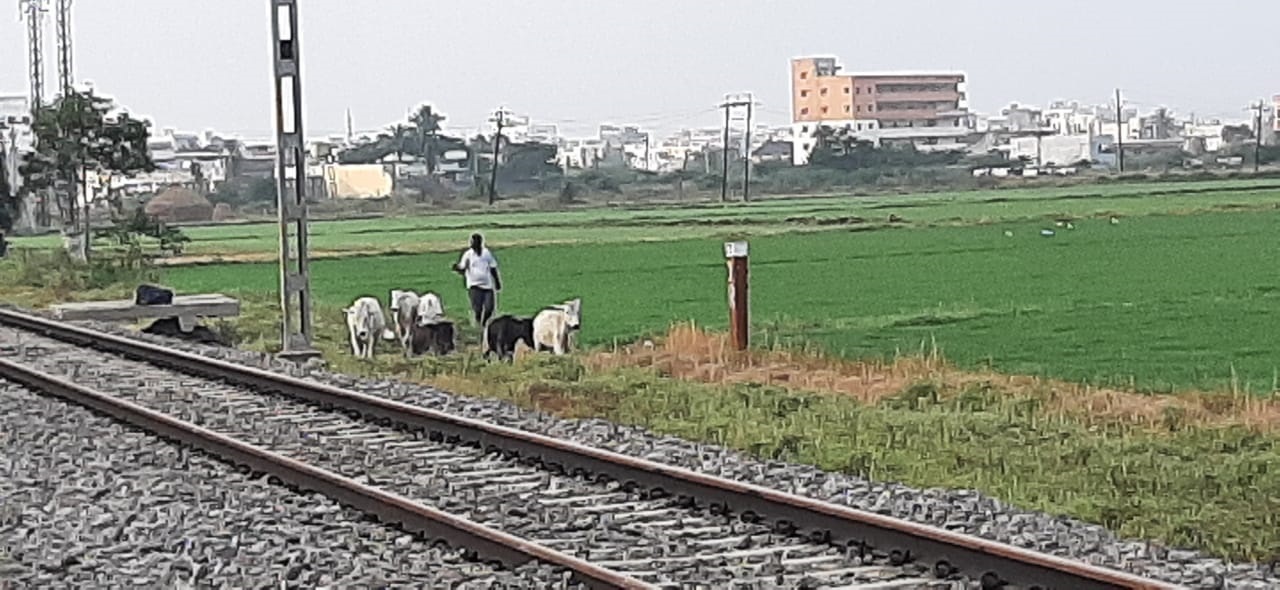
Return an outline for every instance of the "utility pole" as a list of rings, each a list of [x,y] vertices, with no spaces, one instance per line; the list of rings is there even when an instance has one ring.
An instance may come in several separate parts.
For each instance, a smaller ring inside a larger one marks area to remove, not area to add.
[[[750,152],[750,124],[752,99],[750,93],[734,96],[726,95],[725,101],[719,106],[725,110],[724,131],[723,137],[724,145],[723,155],[722,202],[727,201],[728,189],[729,153],[729,138],[730,114],[732,108],[744,106],[748,107],[747,116],[746,145],[746,165],[748,169],[744,174],[744,200],[748,199],[747,184],[749,180]]]
[[[68,96],[72,91],[74,79],[72,65],[72,37],[70,29],[71,11],[72,0],[56,0],[56,20],[58,51],[58,69],[60,89],[63,96]]]
[[[300,75],[300,42],[297,0],[270,0],[273,38],[273,52],[277,133],[277,157],[276,176],[278,195],[280,288],[282,319],[282,345],[280,357],[299,362],[319,356],[320,352],[313,348],[312,300],[309,277],[309,261],[306,160]],[[287,177],[293,172],[292,186]]]
[[[496,180],[502,133],[504,122],[504,111],[500,108],[496,114],[496,131],[493,143],[493,159],[490,172],[490,176],[488,188],[488,205],[494,205],[496,197]]]
[[[1122,121],[1123,117],[1123,108],[1121,100],[1120,88],[1115,90],[1116,101],[1117,149],[1118,169],[1121,174],[1124,172],[1124,162],[1123,139],[1124,134]]]
[[[650,154],[650,140],[651,134],[647,132],[644,137],[644,169],[646,172],[649,171]]]
[[[1253,108],[1256,112],[1255,137],[1254,164],[1254,172],[1258,174],[1260,166],[1260,150],[1262,142],[1263,127],[1262,129],[1263,119],[1264,100],[1259,100]]]
[[[722,153],[723,170],[722,173],[722,187],[721,202],[727,202],[728,191],[729,145],[730,103],[726,101],[722,106],[724,110],[724,123]]]
[[[746,104],[746,125],[744,145],[744,168],[743,191],[743,202],[749,201],[749,193],[750,171],[752,162],[751,153],[751,132],[753,108],[753,96],[748,92]]]
[[[43,102],[44,73],[43,66],[43,20],[45,9],[43,0],[22,0],[21,6],[22,16],[26,21],[28,26],[28,42],[30,109],[34,117]]]

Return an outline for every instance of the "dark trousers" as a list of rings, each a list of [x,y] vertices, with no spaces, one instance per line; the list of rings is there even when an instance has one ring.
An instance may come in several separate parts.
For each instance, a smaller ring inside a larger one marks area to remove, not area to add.
[[[495,293],[493,290],[476,287],[468,288],[471,307],[475,319],[479,326],[484,327],[493,315],[495,306]]]

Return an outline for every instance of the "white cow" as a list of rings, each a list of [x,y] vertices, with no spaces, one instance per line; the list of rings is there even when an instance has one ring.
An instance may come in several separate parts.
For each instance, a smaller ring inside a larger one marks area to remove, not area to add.
[[[562,304],[549,307],[542,310],[533,318],[533,335],[535,346],[538,350],[550,350],[556,355],[563,355],[570,351],[570,335],[580,329],[580,314],[581,300],[576,298]]]
[[[438,322],[444,319],[444,311],[441,298],[433,292],[427,292],[422,295],[417,306],[417,312],[416,323],[420,326],[424,326]]]
[[[396,339],[404,349],[408,350],[412,327],[416,322],[420,299],[419,295],[413,291],[405,290],[390,290],[390,309],[394,324],[394,331],[388,329],[384,335],[384,339]]]
[[[373,297],[362,297],[355,300],[351,307],[344,309],[350,337],[353,353],[358,358],[372,359],[374,355],[374,349],[379,337],[385,335],[386,323],[379,301]]]

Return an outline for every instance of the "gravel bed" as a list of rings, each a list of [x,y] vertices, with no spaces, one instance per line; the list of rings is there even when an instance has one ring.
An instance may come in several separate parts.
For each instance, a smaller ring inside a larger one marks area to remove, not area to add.
[[[371,520],[318,494],[301,494],[243,475],[230,465],[124,425],[83,408],[0,381],[0,588],[305,588],[340,587],[565,588],[561,574],[538,564],[507,571],[464,559],[460,551],[437,546]]]
[[[1104,527],[1058,516],[1023,510],[971,490],[918,489],[895,483],[876,482],[846,474],[822,471],[812,466],[763,461],[732,450],[655,434],[638,427],[622,426],[598,420],[567,420],[523,409],[507,402],[452,395],[432,387],[389,380],[365,379],[330,372],[317,365],[299,367],[260,353],[210,346],[145,335],[117,324],[86,322],[81,325],[226,360],[285,373],[388,398],[532,431],[716,475],[766,486],[836,503],[949,529],[1039,551],[1119,569],[1193,588],[1264,589],[1280,588],[1280,572],[1275,567],[1249,563],[1233,564],[1192,551],[1171,549],[1145,542],[1119,538]]]
[[[494,528],[564,551],[626,574],[669,587],[749,588],[753,590],[841,587],[856,583],[914,580],[913,588],[962,589],[965,581],[933,580],[925,565],[889,566],[887,556],[771,532],[770,527],[685,506],[675,497],[655,497],[622,489],[617,482],[598,482],[563,474],[477,449],[427,440],[424,436],[318,409],[282,396],[264,395],[219,382],[174,373],[153,365],[107,355],[85,355],[83,349],[41,336],[0,329],[0,356],[20,359],[24,365],[72,378],[81,383],[285,455],[352,477]]]

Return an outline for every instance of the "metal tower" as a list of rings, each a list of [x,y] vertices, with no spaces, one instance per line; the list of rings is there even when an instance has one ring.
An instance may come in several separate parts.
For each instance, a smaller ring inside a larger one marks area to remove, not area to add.
[[[20,15],[28,24],[28,50],[29,64],[30,108],[33,115],[43,103],[44,70],[43,65],[43,34],[45,6],[43,0],[20,0]]]
[[[306,190],[306,160],[299,62],[300,44],[298,31],[297,0],[271,0],[275,88],[275,108],[277,124],[277,170],[280,272],[282,323],[282,348],[280,356],[299,361],[320,355],[312,346],[312,303],[309,278],[308,224]]]
[[[57,35],[59,88],[63,96],[69,95],[73,85],[72,52],[72,38],[70,29],[71,11],[72,0],[56,0],[56,7],[55,11]]]

